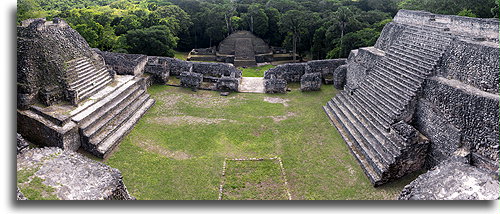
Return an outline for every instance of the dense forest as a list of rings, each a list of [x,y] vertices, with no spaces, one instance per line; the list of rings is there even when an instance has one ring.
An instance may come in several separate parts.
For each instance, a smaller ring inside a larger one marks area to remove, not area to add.
[[[399,9],[425,10],[434,13],[458,15],[485,18],[498,17],[498,0],[327,0],[117,0],[18,0],[17,21],[33,18],[45,17],[49,20],[55,17],[63,18],[86,39],[91,46],[107,51],[153,55],[173,56],[174,51],[188,51],[194,48],[204,48],[216,45],[232,32],[238,30],[249,30],[273,46],[282,46],[291,49],[294,39],[297,41],[297,51],[302,55],[314,59],[346,57],[351,49],[373,45],[378,37],[384,25],[389,22]]]

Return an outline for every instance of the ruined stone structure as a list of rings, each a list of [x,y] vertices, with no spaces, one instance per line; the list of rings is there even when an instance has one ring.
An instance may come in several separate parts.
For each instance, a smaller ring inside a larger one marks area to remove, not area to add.
[[[53,192],[46,192],[61,200],[132,200],[136,198],[130,196],[124,184],[121,173],[116,169],[99,162],[90,159],[78,153],[54,147],[33,148],[24,151],[17,155],[17,171],[22,173],[26,177],[18,187],[18,200],[26,200],[23,194],[19,191],[19,187],[36,188],[32,185],[45,185],[53,188]],[[30,182],[36,178],[41,179],[41,184],[34,184]]]
[[[153,75],[153,79],[160,84],[165,84],[170,76],[175,76],[181,80],[181,86],[196,89],[205,89],[221,91],[238,91],[238,88],[242,75],[241,71],[237,69],[232,65],[227,63],[193,62],[185,61],[173,58],[165,57],[148,57],[148,61],[146,65],[145,72]],[[203,83],[207,83],[207,86],[203,86]]]
[[[52,23],[44,19],[30,19],[22,22],[18,29],[18,60],[17,81],[18,91],[17,130],[28,140],[39,145],[59,147],[68,150],[75,151],[81,147],[99,157],[106,157],[112,150],[131,129],[143,114],[152,106],[154,102],[145,91],[146,84],[144,79],[140,76],[127,75],[115,75],[115,71],[107,65],[101,56],[91,49],[82,37],[62,20],[56,18]],[[117,68],[119,72],[131,73],[138,75],[143,71],[136,71],[141,68],[136,66],[129,69]]]
[[[144,68],[148,60],[146,55],[138,54],[129,54],[101,51],[95,48],[93,50],[104,58],[105,64],[111,67],[113,71],[120,75],[128,75],[141,76],[144,72]]]
[[[217,48],[213,47],[204,49],[194,49],[189,53],[188,58],[189,61],[215,61],[229,63],[233,63],[236,67],[247,66],[255,66],[259,63],[278,61],[289,61],[293,60],[293,54],[281,48],[271,48],[264,41],[248,31],[236,31],[227,37],[219,44]]]
[[[310,61],[306,63],[289,63],[277,66],[266,71],[264,75],[265,83],[265,89],[266,93],[285,93],[287,84],[293,82],[301,82],[301,91],[312,91],[320,89],[322,82],[326,84],[332,84],[335,70],[346,63],[346,59],[332,59],[328,60],[320,60]]]
[[[400,10],[393,21],[385,26],[375,46],[351,51],[347,64],[337,68],[334,73],[334,86],[343,90],[323,107],[325,111],[341,134],[373,185],[377,186],[423,167],[431,167],[439,164],[453,156],[458,149],[463,150],[470,154],[472,168],[464,168],[466,172],[479,170],[498,178],[499,112],[498,75],[499,60],[498,19],[483,19],[432,14],[427,12]],[[457,174],[449,173],[447,177],[451,179]],[[447,182],[436,178],[434,182]],[[424,176],[441,173],[437,171]]]

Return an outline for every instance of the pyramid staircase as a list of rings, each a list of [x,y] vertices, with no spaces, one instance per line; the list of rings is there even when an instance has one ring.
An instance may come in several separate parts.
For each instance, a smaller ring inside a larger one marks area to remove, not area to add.
[[[71,119],[78,124],[82,147],[98,157],[103,158],[107,157],[113,149],[118,145],[121,140],[133,127],[145,113],[155,102],[146,92],[144,79],[128,75],[116,77],[120,79],[119,85],[110,90],[104,89],[101,93],[107,95],[103,96],[97,94],[96,96],[102,97],[95,102],[88,106],[83,106],[79,109],[74,110],[75,114]]]
[[[419,27],[407,25],[400,38],[391,45],[386,52],[384,57],[377,61],[375,67],[370,70],[366,78],[357,89],[350,91],[345,89],[329,101],[323,108],[344,139],[374,186],[380,185],[394,178],[402,176],[400,167],[408,161],[406,151],[411,150],[405,138],[393,128],[394,124],[405,119],[411,104],[415,99],[422,86],[424,80],[430,76],[449,45],[452,39],[446,29],[427,26]]]
[[[67,62],[68,69],[67,73],[68,77],[68,90],[76,92],[76,102],[78,102],[87,98],[88,98],[103,88],[113,80],[111,75],[108,70],[104,65],[100,66],[95,66],[87,57],[82,57]]]

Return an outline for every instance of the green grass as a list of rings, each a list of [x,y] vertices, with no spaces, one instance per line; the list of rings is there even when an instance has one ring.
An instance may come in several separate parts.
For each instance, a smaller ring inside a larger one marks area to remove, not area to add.
[[[218,92],[200,90],[196,92],[183,88],[155,85],[147,90],[157,102],[145,115],[119,146],[115,153],[105,163],[121,170],[126,185],[131,194],[139,199],[208,200],[217,200],[222,178],[222,166],[225,158],[281,157],[287,177],[292,199],[395,199],[403,187],[411,181],[411,177],[376,188],[372,186],[339,134],[331,124],[321,107],[338,92],[330,85],[324,85],[321,91],[304,93],[295,89],[299,86],[291,84],[292,91],[286,94],[273,94],[233,93],[226,97],[220,96]],[[265,102],[264,98],[287,99],[286,104]],[[246,182],[251,182],[251,178],[242,178]],[[264,172],[271,176],[276,171]],[[255,197],[247,195],[238,199]]]
[[[17,173],[17,184],[20,190],[24,195],[24,196],[30,200],[60,200],[55,194],[55,188],[46,185],[42,183],[45,180],[39,177],[33,175],[39,169],[38,167],[33,169],[19,170]]]
[[[244,68],[240,68],[242,71],[242,76],[245,77],[262,77],[264,76],[264,72],[276,66],[272,65],[262,65],[264,66],[252,67]]]
[[[187,60],[188,52],[181,52],[175,51],[174,55],[174,59],[175,58],[183,60]]]
[[[285,183],[281,173],[281,171],[278,160],[246,161],[241,161],[227,160],[225,179],[222,198],[224,200],[241,200],[245,199],[258,200],[288,200]]]

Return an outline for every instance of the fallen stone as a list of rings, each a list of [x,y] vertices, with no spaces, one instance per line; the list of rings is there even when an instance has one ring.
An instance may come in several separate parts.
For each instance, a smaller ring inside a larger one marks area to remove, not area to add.
[[[444,162],[426,173],[421,175],[405,187],[399,196],[398,200],[499,200],[499,191],[500,185],[498,180],[494,178],[494,176],[478,168],[470,165],[461,161],[451,158],[451,160]]]
[[[132,200],[136,198],[130,196],[123,182],[123,178],[119,170],[110,167],[102,163],[90,159],[78,153],[65,150],[55,147],[46,147],[42,148],[36,148],[27,150],[17,155],[17,173],[23,173],[34,172],[28,175],[28,181],[17,184],[21,190],[25,187],[30,187],[31,181],[35,178],[43,179],[42,184],[55,190],[51,193],[61,200]],[[29,199],[30,195],[24,195]]]

